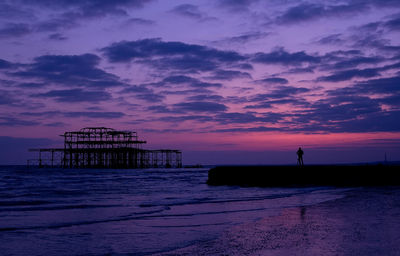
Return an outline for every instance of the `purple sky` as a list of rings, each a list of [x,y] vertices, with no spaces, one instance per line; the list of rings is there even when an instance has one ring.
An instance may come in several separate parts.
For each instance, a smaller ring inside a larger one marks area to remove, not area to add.
[[[389,160],[400,160],[400,1],[368,0],[327,1],[235,0],[172,1],[150,0],[3,0],[0,4],[0,164],[26,163],[27,148],[61,146],[60,134],[89,126],[104,126],[118,129],[138,131],[140,137],[148,142],[147,149],[170,148],[183,150],[183,164],[201,163],[206,164],[266,164],[295,163],[297,146],[305,147],[305,163],[331,163],[376,161],[383,160],[386,153]]]

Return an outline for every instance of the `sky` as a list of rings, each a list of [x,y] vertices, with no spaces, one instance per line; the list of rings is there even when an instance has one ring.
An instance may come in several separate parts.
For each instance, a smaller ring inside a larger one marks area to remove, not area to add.
[[[400,161],[400,4],[399,0],[357,0],[331,1],[273,0],[180,0],[172,1],[150,0],[1,0],[0,8],[0,164],[25,164],[29,148],[62,146],[61,134],[87,127],[102,126],[124,130],[137,131],[140,139],[146,140],[148,149],[170,148],[183,150],[183,164],[295,164],[297,147],[303,147],[305,163],[340,163],[382,161],[385,156],[392,161]]]

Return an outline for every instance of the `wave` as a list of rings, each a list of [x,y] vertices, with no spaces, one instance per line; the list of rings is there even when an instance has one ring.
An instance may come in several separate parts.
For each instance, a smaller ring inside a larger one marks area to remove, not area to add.
[[[45,211],[60,210],[77,209],[81,209],[100,208],[119,207],[123,207],[123,205],[89,205],[84,204],[80,205],[67,205],[51,206],[45,207],[41,206],[37,207],[31,207],[11,208],[0,208],[0,212],[5,211]]]
[[[284,194],[266,195],[261,196],[257,197],[245,197],[234,199],[236,198],[226,199],[218,199],[216,200],[208,198],[192,199],[189,201],[180,202],[168,203],[161,203],[162,205],[171,207],[176,206],[195,205],[200,204],[198,205],[205,204],[214,204],[229,203],[240,202],[261,201],[271,199],[277,199],[290,197],[299,195],[309,193],[309,191],[305,192],[293,192]],[[160,204],[154,203],[144,203],[139,205],[139,207],[145,207],[143,208],[160,206]]]
[[[139,213],[135,213],[128,215],[124,216],[120,216],[116,218],[114,218],[99,220],[83,221],[62,223],[50,225],[29,226],[21,227],[0,227],[0,232],[13,231],[36,230],[53,229],[66,228],[76,226],[88,225],[104,223],[115,222],[127,221],[134,220],[140,220],[158,218],[184,217],[189,217],[193,216],[206,215],[222,214],[233,213],[247,212],[256,211],[263,211],[269,208],[264,208],[264,207],[262,208],[245,209],[237,210],[231,210],[207,212],[188,213],[182,214],[169,214],[151,215],[133,216]],[[166,209],[162,209],[164,210],[155,211],[152,213],[162,212]]]
[[[25,201],[19,200],[17,201],[0,201],[0,206],[22,206],[37,205],[50,204],[54,202],[39,200],[29,200]]]
[[[176,225],[153,225],[150,227],[157,228],[182,228],[199,227],[215,226],[219,226],[228,225],[232,223],[230,222],[221,222],[219,223],[214,223],[204,224],[200,224]]]

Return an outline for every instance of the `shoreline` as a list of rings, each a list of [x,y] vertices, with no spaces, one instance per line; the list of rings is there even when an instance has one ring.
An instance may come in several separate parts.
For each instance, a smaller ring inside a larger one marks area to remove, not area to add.
[[[345,197],[309,206],[285,208],[278,216],[267,217],[255,222],[246,223],[232,228],[226,231],[217,239],[198,243],[187,247],[167,252],[156,254],[165,256],[178,255],[307,255],[399,255],[400,247],[400,188],[359,188],[345,192]]]

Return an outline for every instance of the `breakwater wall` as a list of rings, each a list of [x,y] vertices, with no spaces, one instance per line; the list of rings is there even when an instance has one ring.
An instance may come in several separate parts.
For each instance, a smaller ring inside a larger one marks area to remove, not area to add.
[[[249,186],[272,187],[294,187],[317,186],[334,186],[343,187],[366,186],[400,186],[400,166],[378,165],[359,165],[355,166],[349,165],[311,165],[309,166],[219,166],[209,170],[207,184],[210,185],[230,185]]]

